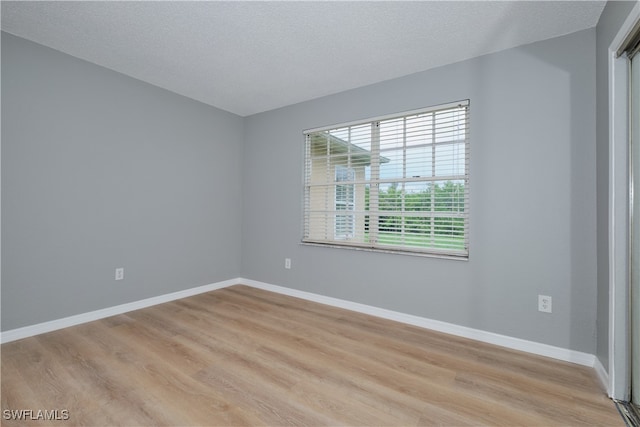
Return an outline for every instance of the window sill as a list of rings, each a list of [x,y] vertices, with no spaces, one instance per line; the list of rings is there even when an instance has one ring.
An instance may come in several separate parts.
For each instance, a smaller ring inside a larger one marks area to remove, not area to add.
[[[406,255],[420,257],[446,259],[460,261],[469,261],[469,255],[457,255],[442,253],[432,253],[404,250],[368,247],[353,245],[344,245],[329,243],[324,243],[307,241],[303,241],[299,243],[304,246],[313,246],[320,247],[341,249],[371,252],[385,253],[397,255]]]

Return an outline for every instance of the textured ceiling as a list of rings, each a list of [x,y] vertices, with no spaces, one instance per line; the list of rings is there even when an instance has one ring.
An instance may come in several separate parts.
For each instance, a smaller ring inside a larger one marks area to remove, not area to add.
[[[244,116],[394,78],[512,47],[566,34],[595,26],[605,5],[604,1],[490,1],[295,2],[2,2],[2,30],[237,114]]]

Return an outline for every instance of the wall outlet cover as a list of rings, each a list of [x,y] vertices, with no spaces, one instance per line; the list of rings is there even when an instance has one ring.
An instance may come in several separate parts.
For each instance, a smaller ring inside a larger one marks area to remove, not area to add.
[[[552,297],[550,296],[542,295],[538,295],[538,308],[539,312],[552,313]]]

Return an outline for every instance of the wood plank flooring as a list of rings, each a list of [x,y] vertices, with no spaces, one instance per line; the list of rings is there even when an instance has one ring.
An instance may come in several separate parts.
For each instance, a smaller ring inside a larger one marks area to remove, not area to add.
[[[624,426],[614,404],[601,392],[592,369],[460,338],[240,285],[1,345],[1,387],[2,425],[110,425],[272,425],[352,425],[356,426],[469,425],[519,426],[584,425]],[[32,410],[29,418],[37,418],[38,410],[68,410],[68,420],[7,420],[7,410]]]

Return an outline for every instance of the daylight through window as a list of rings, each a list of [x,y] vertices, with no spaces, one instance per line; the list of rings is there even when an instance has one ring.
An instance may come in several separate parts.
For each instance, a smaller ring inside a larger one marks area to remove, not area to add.
[[[305,149],[304,242],[383,250],[463,257],[468,257],[469,176],[469,100],[465,101],[363,122],[305,132]]]

